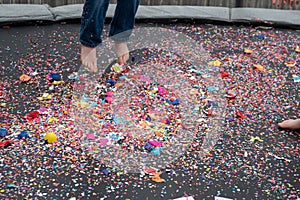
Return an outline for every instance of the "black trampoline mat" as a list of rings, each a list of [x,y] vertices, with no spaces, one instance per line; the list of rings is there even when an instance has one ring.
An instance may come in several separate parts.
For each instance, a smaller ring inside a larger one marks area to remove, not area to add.
[[[73,91],[68,76],[80,68],[79,24],[74,23],[55,23],[57,24],[18,26],[3,26],[0,30],[0,50],[1,98],[0,127],[8,129],[10,134],[16,134],[27,129],[32,137],[26,141],[18,140],[17,136],[6,136],[12,139],[13,145],[6,148],[0,148],[0,199],[69,199],[73,197],[77,199],[173,199],[185,196],[191,196],[195,199],[213,199],[217,196],[233,199],[296,199],[300,196],[299,139],[296,131],[278,130],[277,123],[285,119],[299,117],[299,82],[300,72],[299,68],[300,60],[299,46],[300,36],[298,30],[282,29],[271,29],[267,30],[252,26],[245,26],[184,23],[157,25],[185,33],[200,43],[210,53],[212,61],[220,61],[219,70],[227,72],[231,75],[223,80],[225,91],[234,90],[238,96],[234,99],[226,101],[226,113],[224,117],[224,130],[214,148],[206,157],[197,160],[197,148],[186,152],[182,152],[182,156],[167,169],[162,169],[162,177],[165,183],[156,183],[147,175],[118,173],[106,168],[96,160],[85,154],[71,141],[58,145],[45,145],[41,135],[52,125],[46,124],[31,125],[24,116],[42,106],[50,109],[54,117],[59,119],[59,124],[72,127],[71,122],[64,119],[70,117],[66,112],[70,107],[64,99]],[[50,90],[51,85],[45,77],[51,73],[59,73],[65,82]],[[23,74],[31,75],[31,81],[23,84],[18,78]],[[52,99],[45,101],[38,100],[45,92],[53,95]],[[63,137],[76,133],[75,129],[70,129]],[[142,23],[137,27],[150,26]],[[288,61],[293,66],[287,66]]]

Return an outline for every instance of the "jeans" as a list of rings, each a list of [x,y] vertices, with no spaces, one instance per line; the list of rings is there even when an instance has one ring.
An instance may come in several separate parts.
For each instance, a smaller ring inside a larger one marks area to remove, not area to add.
[[[80,36],[80,41],[82,45],[93,48],[97,46],[102,43],[102,33],[104,25],[106,14],[109,4],[109,0],[85,0],[82,15],[81,21]],[[115,40],[120,42],[128,40],[135,23],[135,15],[137,11],[139,4],[139,0],[117,0],[117,4],[113,18],[110,24],[109,32],[108,36]]]

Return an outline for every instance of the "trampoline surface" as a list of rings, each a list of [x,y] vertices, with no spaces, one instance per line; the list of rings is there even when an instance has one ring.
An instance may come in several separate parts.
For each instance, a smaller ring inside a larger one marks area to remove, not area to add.
[[[225,115],[223,121],[223,131],[219,133],[219,138],[212,151],[202,158],[197,157],[197,147],[191,147],[167,168],[163,168],[161,176],[166,182],[160,183],[153,181],[150,175],[134,174],[117,172],[106,166],[81,151],[79,142],[71,139],[76,132],[70,113],[70,95],[73,89],[69,76],[80,68],[79,23],[61,23],[20,26],[2,26],[0,30],[1,110],[0,114],[1,142],[9,138],[13,144],[7,147],[0,147],[0,199],[101,199],[172,199],[191,196],[195,199],[214,199],[218,197],[233,199],[296,199],[300,196],[299,139],[296,131],[278,130],[277,123],[285,119],[299,117],[300,37],[298,30],[272,28],[267,30],[263,27],[188,23],[157,24],[154,25],[175,30],[186,34],[201,44],[210,54],[211,58],[220,72],[225,91],[232,90],[236,94],[235,98],[226,99]],[[56,126],[58,141],[53,144],[45,144],[43,137],[49,127]],[[49,113],[29,121],[26,116],[41,107],[49,108]],[[50,73],[61,73],[63,83],[52,84],[47,77]],[[17,139],[21,131],[28,131],[30,138]],[[23,73],[32,78],[27,82],[19,81]],[[137,27],[150,26],[154,24],[138,23]]]

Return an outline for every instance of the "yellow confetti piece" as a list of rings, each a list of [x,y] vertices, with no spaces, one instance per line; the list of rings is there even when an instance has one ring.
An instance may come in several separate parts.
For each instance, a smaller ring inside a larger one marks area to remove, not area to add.
[[[288,187],[293,187],[293,185],[289,183],[288,182]]]
[[[6,105],[6,103],[1,103],[0,105],[1,107],[5,107]]]
[[[209,63],[208,61],[208,65],[212,66],[214,63],[214,61],[210,61]]]
[[[77,107],[84,108],[88,107],[90,104],[86,102],[76,102],[75,104]]]
[[[158,118],[155,114],[151,113],[148,114],[151,119],[158,120]]]
[[[70,147],[66,147],[65,150],[67,151],[71,151],[73,149]]]
[[[37,97],[37,99],[42,101],[45,100],[53,98],[52,97],[52,95],[48,93],[44,93],[41,97]]]
[[[161,133],[165,132],[165,128],[161,128],[157,131]]]
[[[44,93],[42,97],[48,99],[52,97],[52,95],[48,93]]]
[[[112,66],[113,71],[117,73],[122,71],[122,66],[117,63]]]
[[[59,85],[64,83],[64,81],[54,81],[53,80],[52,85]]]
[[[58,148],[54,151],[59,152],[61,151],[61,148]]]
[[[261,140],[260,137],[253,137],[249,140],[252,142],[257,142],[255,141],[262,142],[263,142],[262,138]]]
[[[223,63],[221,61],[217,60],[214,62],[214,66],[219,66]]]
[[[49,144],[57,141],[57,137],[56,134],[52,133],[54,132],[50,132],[46,134],[44,138],[44,140],[46,140]]]
[[[219,66],[223,63],[221,61],[217,60],[216,61],[212,61],[208,63],[208,65],[213,66]]]
[[[121,172],[117,172],[117,176],[123,175],[125,173]]]
[[[49,117],[48,123],[58,122],[59,120],[57,118],[51,117],[50,119]]]
[[[152,89],[151,94],[154,94],[158,92],[158,89],[157,88],[153,90]]]

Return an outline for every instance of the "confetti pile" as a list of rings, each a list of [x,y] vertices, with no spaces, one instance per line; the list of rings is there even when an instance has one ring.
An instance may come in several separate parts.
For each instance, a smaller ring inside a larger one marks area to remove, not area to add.
[[[83,144],[89,151],[99,155],[99,159],[109,166],[130,172],[140,172],[144,166],[163,168],[176,159],[191,145],[201,147],[202,155],[207,153],[213,146],[217,140],[223,126],[220,122],[225,108],[225,100],[220,91],[223,91],[222,84],[223,80],[219,76],[218,62],[206,61],[209,57],[199,45],[182,33],[160,28],[147,28],[135,28],[128,43],[134,50],[130,53],[132,62],[128,62],[127,66],[121,66],[116,63],[111,65],[106,69],[100,69],[106,63],[105,56],[113,54],[110,47],[114,45],[113,41],[109,41],[97,48],[99,71],[105,71],[102,76],[97,73],[91,73],[83,66],[76,75],[74,98],[74,119]],[[145,43],[148,48],[138,46]],[[181,49],[177,52],[172,52],[177,49]],[[181,50],[188,49],[187,53]],[[197,137],[198,141],[192,144]],[[190,62],[191,57],[196,57]],[[156,37],[154,41],[150,40]]]
[[[176,136],[174,129],[179,126],[178,119],[182,116],[183,99],[191,96],[181,96],[165,83],[151,83],[145,74],[137,73],[140,60],[138,56],[134,57],[129,69],[125,72],[123,66],[111,65],[109,75],[103,79],[97,79],[97,101],[75,101],[73,93],[81,87],[77,80],[84,78],[76,73],[80,69],[79,53],[80,45],[78,41],[79,24],[55,24],[43,26],[11,27],[5,26],[0,29],[1,39],[0,48],[1,68],[0,113],[0,199],[173,199],[185,196],[191,196],[195,199],[212,199],[216,196],[241,199],[296,199],[300,196],[299,139],[296,133],[278,130],[277,123],[284,119],[299,117],[299,71],[300,56],[299,52],[300,40],[299,32],[295,30],[263,29],[256,27],[184,24],[162,25],[166,28],[184,33],[201,44],[210,55],[206,68],[214,72],[217,77],[206,77],[204,72],[193,68],[178,55],[172,54],[168,60],[173,68],[181,71],[175,81],[192,86],[185,94],[192,95],[197,114],[189,115],[197,118],[191,144],[180,152],[177,159],[165,166],[143,166],[140,173],[127,173],[117,168],[106,166],[103,158],[85,151],[83,142],[97,140],[99,144],[104,146],[109,142],[124,148],[126,152],[134,151],[159,156],[163,151],[163,145]],[[92,108],[91,118],[108,122],[102,129],[114,129],[115,133],[125,133],[112,126],[130,119],[136,126],[155,129],[151,124],[155,119],[165,126],[163,130],[155,130],[155,134],[141,142],[142,137],[137,140],[107,131],[100,138],[94,133],[95,126],[91,126],[90,132],[85,133],[85,139],[78,129],[78,118],[79,114],[74,112],[74,106],[81,109]],[[218,93],[224,101],[224,113],[218,115],[215,101],[209,101],[208,96],[219,88],[222,92]],[[144,50],[143,66],[147,66],[163,53],[153,49]],[[202,147],[207,134],[219,137],[216,144],[210,144],[215,147],[203,156]],[[97,106],[101,104],[106,105],[116,105],[114,113],[122,112],[127,119],[119,119]],[[137,86],[129,96],[127,87],[122,88],[128,79]],[[163,115],[151,110],[151,105],[163,111]],[[214,126],[220,126],[217,133],[210,132]],[[161,77],[173,78],[171,71]],[[217,124],[209,122],[218,116]],[[146,75],[154,74],[150,69]],[[148,26],[139,23],[138,27]],[[130,142],[138,142],[135,146]]]

